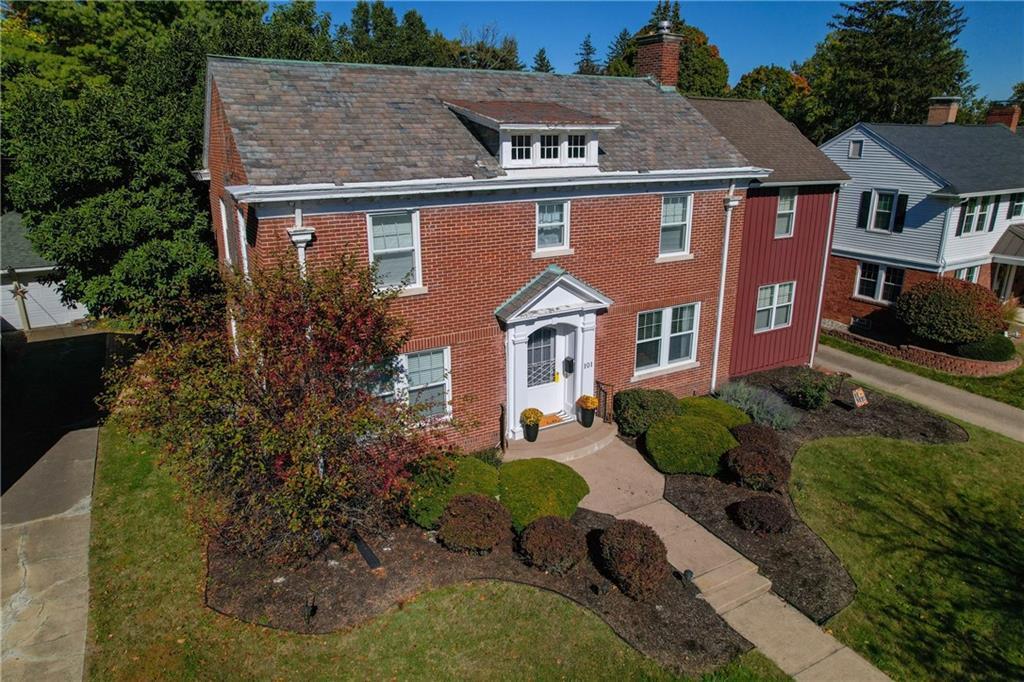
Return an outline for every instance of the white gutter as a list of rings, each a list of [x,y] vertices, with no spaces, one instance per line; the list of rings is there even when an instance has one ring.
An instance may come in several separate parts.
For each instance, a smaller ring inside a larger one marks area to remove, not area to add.
[[[722,251],[721,270],[717,305],[715,335],[713,349],[711,384],[710,389],[713,393],[717,386],[717,381],[722,321],[724,309],[724,301],[727,265],[731,227],[732,209],[739,205],[740,199],[733,195],[735,188],[735,181],[730,181],[729,194],[724,201],[725,209],[724,232],[724,239]]]
[[[837,189],[833,194],[830,204],[830,210],[827,234],[824,250],[819,290],[819,296],[817,304],[815,323],[812,334],[809,366],[813,367],[820,329],[828,262],[830,257],[832,236],[834,227],[834,215],[838,193]]]
[[[964,199],[1005,194],[1012,194],[1024,192],[1024,187],[1019,187],[1015,188],[995,189],[972,192],[952,193],[938,191],[931,193],[928,196],[936,198],[955,199]]]
[[[945,208],[943,219],[942,230],[940,235],[940,239],[936,261],[938,264],[938,272],[940,276],[945,272],[947,264],[945,253],[945,247],[947,242],[950,225],[951,213],[955,205],[951,204]],[[994,208],[998,209],[998,205]]]
[[[343,184],[321,183],[301,185],[273,185],[269,186],[239,185],[224,188],[236,201],[253,204],[279,202],[324,200],[404,195],[437,194],[463,191],[467,192],[560,187],[571,187],[647,183],[684,182],[715,180],[730,180],[765,177],[771,173],[771,169],[748,166],[744,167],[709,169],[606,172],[598,175],[525,178],[500,178],[475,179],[470,177],[430,179],[392,182],[374,182]]]
[[[781,187],[804,186],[837,185],[843,186],[851,184],[850,178],[845,180],[815,180],[811,181],[805,180],[794,180],[782,182],[758,182],[754,188],[766,188]]]

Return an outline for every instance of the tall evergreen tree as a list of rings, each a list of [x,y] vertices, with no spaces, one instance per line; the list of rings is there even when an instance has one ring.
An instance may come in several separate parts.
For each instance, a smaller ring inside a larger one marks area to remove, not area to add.
[[[578,58],[575,64],[577,68],[576,73],[583,75],[594,75],[600,73],[600,66],[596,60],[596,50],[592,42],[591,35],[588,33],[581,44],[579,49],[576,54]]]
[[[605,71],[608,75],[619,76],[633,76],[632,62],[635,57],[635,46],[632,33],[624,27],[609,46],[605,62]]]
[[[541,47],[534,57],[532,69],[533,71],[538,72],[550,73],[554,71],[553,67],[547,56],[545,48]]]
[[[922,122],[926,115],[929,97],[940,95],[958,95],[969,101],[976,90],[969,82],[965,52],[957,46],[957,39],[966,24],[964,9],[946,0],[919,2],[908,0],[882,0],[846,3],[830,24],[833,29],[809,60],[797,68],[810,84],[813,102],[805,131],[814,141],[821,141],[859,121],[910,123]]]

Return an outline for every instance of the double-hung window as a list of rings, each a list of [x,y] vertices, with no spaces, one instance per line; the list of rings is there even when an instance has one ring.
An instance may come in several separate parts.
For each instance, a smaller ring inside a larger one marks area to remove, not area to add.
[[[586,160],[586,135],[578,134],[569,134],[567,137],[567,158],[570,160]]]
[[[419,416],[426,418],[442,417],[450,414],[451,389],[450,374],[450,349],[445,347],[401,355],[398,359],[398,371],[393,383],[387,382],[377,391],[377,395],[387,400],[403,400],[416,410]]]
[[[991,196],[970,198],[961,205],[960,225],[957,234],[964,235],[986,231],[990,219],[994,220],[996,207]]]
[[[1020,217],[1024,216],[1024,193],[1015,193],[1010,196],[1007,217],[1012,218]]]
[[[532,159],[532,135],[511,135],[511,157],[512,161],[521,161],[526,162]]]
[[[642,312],[638,315],[637,324],[635,370],[639,372],[647,371],[693,361],[696,354],[698,325],[699,321],[699,304],[695,303],[657,310]]]
[[[797,188],[781,188],[779,192],[778,204],[775,225],[775,238],[781,238],[792,236],[794,227],[797,201]]]
[[[672,195],[663,197],[661,218],[660,241],[660,254],[663,255],[688,253],[689,249],[692,195]]]
[[[557,201],[555,202],[541,202],[537,204],[536,217],[536,249],[540,251],[551,249],[564,249],[569,247],[569,201]]]
[[[979,275],[980,266],[972,266],[972,267],[957,269],[954,273],[955,278],[972,283],[977,283]]]
[[[787,327],[791,324],[795,287],[795,282],[782,283],[763,286],[758,289],[755,317],[755,332],[760,332]]]
[[[377,282],[380,287],[417,287],[422,286],[420,268],[418,212],[413,211],[376,214],[369,214],[370,258],[377,268]]]
[[[540,158],[543,160],[558,160],[560,155],[560,144],[559,135],[555,134],[544,134],[540,136]]]
[[[859,266],[856,290],[858,296],[881,302],[892,303],[897,299],[902,290],[905,271],[901,268],[890,267],[873,263],[862,262]]]
[[[880,231],[891,231],[895,214],[897,192],[891,191],[875,191],[874,208],[869,229]]]

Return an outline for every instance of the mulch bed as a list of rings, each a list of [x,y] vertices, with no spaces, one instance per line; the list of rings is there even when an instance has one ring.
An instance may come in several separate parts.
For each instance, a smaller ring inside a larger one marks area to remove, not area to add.
[[[725,511],[733,503],[754,495],[752,491],[708,477],[693,475],[666,476],[665,499],[759,566],[761,572],[772,581],[773,590],[814,621],[822,623],[848,605],[856,595],[856,585],[840,561],[821,538],[802,522],[788,495],[782,495],[794,517],[793,527],[785,533],[759,535],[740,529]],[[825,437],[854,436],[877,436],[935,444],[967,441],[969,435],[958,425],[912,404],[867,390],[868,405],[856,410],[835,402],[817,411],[796,410],[802,415],[799,424],[787,431],[779,432],[783,455],[791,461],[800,447],[806,442]],[[772,389],[791,379],[799,369],[781,368],[743,378],[750,384]],[[843,388],[857,386],[847,379]]]
[[[217,611],[251,623],[303,633],[326,633],[359,625],[425,592],[452,583],[491,579],[526,584],[558,593],[593,611],[630,645],[672,671],[692,675],[722,665],[752,648],[751,644],[729,627],[699,595],[698,589],[675,576],[667,579],[659,598],[640,603],[623,595],[590,561],[584,561],[566,576],[553,576],[525,565],[510,544],[483,556],[450,552],[431,540],[431,535],[417,528],[400,527],[383,540],[367,540],[382,562],[382,568],[371,570],[357,552],[333,547],[301,568],[287,569],[230,553],[214,543],[208,549],[207,605]],[[587,531],[591,544],[614,517],[580,509],[572,520]],[[315,596],[316,614],[309,620],[305,619],[304,606]]]

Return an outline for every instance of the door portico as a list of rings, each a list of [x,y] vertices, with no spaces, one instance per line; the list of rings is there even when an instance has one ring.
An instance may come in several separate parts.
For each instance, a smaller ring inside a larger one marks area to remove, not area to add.
[[[534,407],[547,414],[559,414],[567,421],[575,418],[575,401],[581,395],[594,393],[597,312],[606,308],[613,302],[595,289],[573,277],[560,267],[552,265],[495,311],[496,315],[506,326],[506,373],[508,413],[506,435],[510,440],[523,437],[519,416],[527,407]]]

